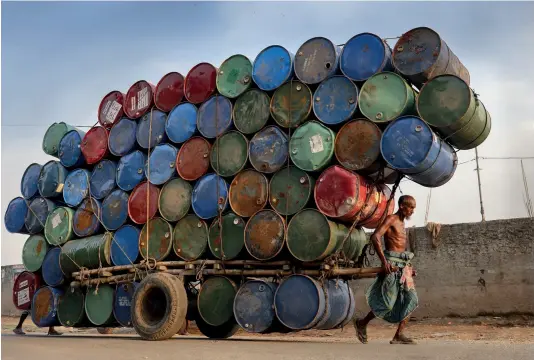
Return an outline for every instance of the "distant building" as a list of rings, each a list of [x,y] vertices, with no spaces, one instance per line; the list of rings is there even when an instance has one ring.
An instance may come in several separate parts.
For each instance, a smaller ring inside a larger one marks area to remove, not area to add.
[[[2,316],[16,316],[20,314],[20,311],[16,309],[13,303],[13,291],[12,293],[15,278],[22,272],[25,271],[25,267],[21,263],[16,265],[1,266],[1,294]]]

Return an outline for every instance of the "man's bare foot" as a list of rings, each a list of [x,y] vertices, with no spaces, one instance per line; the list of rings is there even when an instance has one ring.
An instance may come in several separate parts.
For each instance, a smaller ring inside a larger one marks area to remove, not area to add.
[[[59,332],[58,332],[54,329],[50,329],[47,335],[54,336],[59,336],[63,334]]]
[[[25,335],[25,332],[21,329],[23,328],[16,328],[12,331],[16,334],[19,335]]]
[[[353,326],[356,332],[356,333],[358,340],[364,344],[367,344],[367,337],[366,330],[367,326],[363,326],[360,321],[362,321],[361,320],[354,318],[352,322],[353,322]]]
[[[390,342],[390,344],[418,344],[412,339],[407,337],[402,334],[399,335],[394,337]]]

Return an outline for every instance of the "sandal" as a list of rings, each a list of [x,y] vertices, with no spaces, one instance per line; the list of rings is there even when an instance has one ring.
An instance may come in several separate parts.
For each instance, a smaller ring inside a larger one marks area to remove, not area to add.
[[[356,334],[359,341],[364,344],[367,344],[367,339],[366,326],[360,326],[360,320],[356,319],[354,319],[353,322],[354,329],[356,330]]]

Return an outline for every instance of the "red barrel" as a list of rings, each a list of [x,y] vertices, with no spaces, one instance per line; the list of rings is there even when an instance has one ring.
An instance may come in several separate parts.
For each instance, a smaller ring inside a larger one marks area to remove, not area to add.
[[[355,217],[365,204],[369,182],[362,176],[347,170],[338,165],[334,165],[325,170],[317,180],[314,191],[315,201],[320,212],[329,217],[344,221],[354,221]]]
[[[126,95],[124,102],[124,111],[127,117],[133,119],[137,119],[141,117],[148,112],[149,109],[153,106],[154,100],[155,86],[148,82],[144,80],[140,80],[131,86]]]
[[[180,149],[177,156],[176,163],[177,172],[184,180],[193,181],[198,179],[202,176],[207,173],[210,165],[210,159],[209,157],[211,148],[211,144],[205,139],[201,137],[193,137],[184,143]]]
[[[146,181],[144,181],[135,187],[130,195],[128,201],[128,215],[133,222],[137,224],[145,224],[148,219],[152,219],[156,214],[158,210],[158,200],[160,191],[158,187]],[[147,200],[148,202],[148,217],[147,214]]]
[[[184,76],[177,72],[170,72],[162,77],[156,86],[154,97],[155,106],[160,110],[168,113],[177,105],[182,101],[184,94]]]
[[[82,141],[81,147],[81,151],[86,160],[87,164],[91,165],[97,163],[107,156],[109,152],[108,147],[109,132],[105,127],[97,126],[92,128],[87,132]]]
[[[18,310],[28,310],[31,308],[31,304],[34,293],[37,291],[41,284],[41,280],[39,276],[33,273],[26,271],[22,271],[16,278],[14,282],[13,291],[13,302],[15,306]]]
[[[386,216],[390,215],[394,212],[395,204],[395,199],[390,200],[389,206],[387,206],[388,202],[391,195],[391,191],[387,185],[382,185],[377,186],[379,193],[380,198],[379,199],[378,204],[374,212],[366,219],[360,221],[358,225],[362,226],[368,229],[374,229],[378,227]],[[386,206],[388,211],[386,213]]]
[[[101,125],[106,128],[109,129],[118,121],[124,116],[123,102],[126,95],[119,91],[113,91],[104,96],[99,106],[98,113],[98,120]]]
[[[200,63],[193,67],[186,76],[184,84],[184,95],[188,101],[194,104],[198,104],[207,100],[216,90],[216,83],[217,69],[212,65],[208,63]]]

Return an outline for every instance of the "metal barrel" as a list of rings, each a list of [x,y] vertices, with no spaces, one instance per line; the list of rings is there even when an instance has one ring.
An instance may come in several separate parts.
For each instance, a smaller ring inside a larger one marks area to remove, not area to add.
[[[222,95],[232,99],[237,97],[244,93],[250,87],[253,82],[252,77],[252,63],[246,56],[239,54],[230,57],[223,61],[217,72],[216,83],[217,90]]]
[[[60,247],[52,247],[46,254],[42,264],[41,271],[42,277],[44,281],[47,285],[55,287],[63,284],[65,280],[65,275],[62,270],[60,263],[60,257],[62,250]]]
[[[292,80],[277,88],[271,99],[270,106],[270,111],[271,115],[277,124],[284,128],[296,128],[306,120],[312,111],[312,102],[313,94],[309,87],[300,81]]]
[[[378,184],[380,185],[376,185],[376,193],[371,196],[371,200],[367,204],[375,202],[377,203],[376,207],[370,207],[370,213],[364,217],[363,216],[358,224],[360,226],[362,226],[368,229],[376,229],[381,223],[383,219],[387,216],[393,214],[395,205],[395,199],[389,200],[391,195],[391,191],[387,185],[383,184]],[[376,194],[378,195],[378,200],[376,200]]]
[[[184,96],[184,79],[183,75],[177,72],[171,72],[164,75],[157,84],[154,93],[154,105],[160,110],[168,113],[177,105],[181,102]]]
[[[115,293],[114,289],[111,285],[105,284],[100,286],[97,288],[88,288],[85,297],[85,312],[87,317],[92,324],[97,326],[112,325],[116,322],[113,312],[114,298]]]
[[[196,125],[198,110],[194,104],[188,103],[181,103],[173,108],[168,114],[165,129],[166,135],[171,142],[179,144],[183,143],[191,138],[196,133],[197,129]]]
[[[288,144],[289,140],[287,135],[282,130],[276,126],[268,126],[263,129],[254,135],[249,144],[248,154],[251,165],[258,171],[264,173],[275,173],[287,163],[288,155]]]
[[[213,276],[204,281],[201,286],[197,300],[198,311],[202,319],[211,326],[218,326],[222,325],[233,318],[233,306],[235,297],[238,289],[236,284],[229,278],[222,276]]]
[[[156,214],[158,210],[158,201],[160,193],[160,189],[156,186],[146,181],[138,185],[129,196],[127,205],[128,215],[131,220],[137,224],[145,224],[148,219],[152,219]]]
[[[144,260],[151,258],[157,261],[162,261],[169,255],[172,248],[172,238],[173,230],[171,224],[159,217],[152,218],[142,228],[139,239],[139,251]]]
[[[36,163],[31,163],[26,169],[21,179],[20,188],[23,198],[29,200],[38,195],[38,180],[42,167],[41,165]]]
[[[129,89],[126,94],[124,101],[124,112],[126,116],[132,119],[138,119],[145,115],[150,110],[154,103],[154,98],[155,86],[152,84],[144,80],[140,80],[133,84]]]
[[[73,221],[73,230],[75,234],[79,237],[87,237],[97,233],[101,229],[100,220],[102,217],[102,206],[100,202],[94,198],[86,198],[76,210],[74,214]]]
[[[334,154],[334,145],[336,134],[329,128],[319,122],[313,120],[307,122],[299,127],[292,135],[290,141],[290,157],[294,164],[299,168],[306,171],[319,171],[330,163]]]
[[[141,148],[146,150],[154,147],[161,143],[166,141],[166,135],[165,131],[167,116],[165,113],[153,108],[142,116],[138,122],[136,136],[137,143]]]
[[[145,168],[145,174],[150,183],[157,185],[162,185],[171,179],[176,172],[175,165],[178,151],[175,147],[169,144],[159,144],[154,148],[150,154],[149,159]]]
[[[453,149],[436,135],[423,120],[415,116],[404,116],[391,123],[384,131],[381,142],[381,153],[388,164],[393,168],[406,174],[413,181],[425,187],[435,187],[442,186],[453,177],[457,164],[457,156]]]
[[[349,304],[349,308],[346,315],[344,319],[337,327],[338,328],[343,328],[353,321],[356,311],[356,305],[354,293],[351,287],[349,286],[348,288],[349,292],[349,300],[350,300]]]
[[[127,221],[129,212],[128,210],[129,204],[128,205],[129,196],[127,193],[119,189],[117,189],[112,192],[103,200],[102,205],[102,213],[101,222],[106,230],[115,230],[121,227]]]
[[[45,224],[44,233],[45,237],[49,244],[54,245],[61,245],[75,237],[73,230],[73,220],[75,212],[73,209],[66,207],[58,207],[51,212],[48,216]]]
[[[124,93],[114,90],[104,96],[99,105],[98,112],[98,121],[100,125],[108,129],[112,128],[112,127],[117,121],[123,117],[124,113],[124,100],[126,96]]]
[[[75,207],[82,203],[85,198],[89,196],[90,184],[90,174],[88,170],[82,169],[76,169],[69,173],[65,180],[65,185],[63,189],[63,199],[68,206]]]
[[[189,210],[191,207],[191,200],[193,187],[190,183],[180,178],[174,178],[164,185],[159,194],[158,205],[159,212],[164,219],[171,222],[175,222],[181,219],[188,214]]]
[[[37,290],[32,298],[31,315],[33,323],[38,327],[47,327],[60,325],[58,318],[58,306],[60,297],[63,295],[64,291],[60,288],[56,288],[48,286],[44,286]]]
[[[141,182],[146,179],[144,168],[147,157],[143,152],[137,150],[120,158],[117,166],[116,183],[119,188],[125,191],[131,191]]]
[[[208,245],[212,254],[218,259],[229,260],[234,259],[243,253],[244,248],[245,227],[246,223],[242,218],[231,212],[229,212],[221,217],[222,221],[222,232],[218,217],[213,221],[209,230]]]
[[[80,130],[71,130],[65,134],[59,143],[59,147],[58,156],[61,164],[68,168],[73,168],[80,167],[85,165],[86,161],[81,151],[81,144],[84,137],[86,133]]]
[[[385,184],[393,185],[397,181],[400,174],[399,172],[387,166],[386,166],[382,168],[384,169],[383,177],[382,179]],[[378,170],[367,175],[368,177],[374,181],[378,180],[381,176],[379,168]]]
[[[42,232],[44,228],[48,214],[52,211],[57,207],[56,203],[55,203],[48,199],[41,197],[36,197],[29,203],[28,210],[24,219],[24,223],[27,230],[29,234],[36,234]]]
[[[208,245],[208,228],[206,222],[202,220],[192,213],[182,218],[176,223],[173,234],[173,249],[176,255],[182,259],[188,261],[196,260],[204,254]]]
[[[192,68],[186,76],[184,83],[184,93],[185,97],[190,103],[199,104],[207,100],[216,90],[216,85],[217,69],[212,65],[208,63],[199,63]]]
[[[268,180],[265,175],[252,169],[248,169],[237,174],[231,183],[229,189],[229,201],[231,209],[239,216],[244,217],[250,217],[258,211],[264,208],[268,201]]]
[[[39,175],[38,183],[38,187],[39,193],[42,197],[49,198],[53,198],[58,197],[62,194],[66,179],[68,174],[68,170],[58,161],[53,160],[48,162],[43,166]]]
[[[316,329],[323,330],[328,330],[337,328],[345,319],[350,309],[351,300],[350,297],[349,287],[347,282],[343,280],[327,279],[323,284],[323,289],[327,295],[326,304],[327,311],[328,316],[323,317],[315,327]]]
[[[125,117],[123,117],[112,127],[109,134],[108,143],[108,147],[111,154],[117,156],[123,156],[131,152],[136,146],[136,141],[137,127],[138,125],[136,121]]]
[[[378,123],[387,123],[401,116],[416,113],[415,99],[416,97],[415,92],[411,86],[398,74],[391,72],[383,72],[374,75],[367,80],[362,86],[359,96],[359,108],[362,114],[371,121]]]
[[[58,319],[61,325],[67,327],[75,327],[90,326],[90,322],[87,318],[85,311],[85,296],[84,292],[81,288],[69,287],[65,289],[64,295],[60,297],[57,311],[58,315]]]
[[[12,297],[13,303],[18,310],[30,310],[31,306],[31,302],[34,295],[36,291],[40,288],[41,284],[41,280],[40,276],[29,271],[23,271],[17,275],[14,281],[12,293]]]
[[[106,232],[107,233],[92,236],[90,237],[69,241],[63,245],[60,250],[59,263],[61,270],[66,276],[70,277],[72,273],[80,270],[80,267],[84,267],[90,269],[98,268],[101,264],[102,267],[111,266],[110,251],[112,239],[112,233]]]
[[[273,210],[265,209],[257,212],[250,218],[245,227],[245,246],[249,254],[254,258],[258,260],[270,260],[280,254],[284,246],[285,240],[285,221],[280,215]]]
[[[229,130],[232,125],[232,103],[227,97],[220,95],[213,95],[199,107],[197,119],[197,127],[201,135],[209,139],[213,139]]]
[[[196,180],[203,176],[208,171],[210,162],[209,157],[211,145],[207,140],[201,137],[192,137],[182,145],[176,157],[176,169],[180,177],[185,180],[192,181]]]
[[[11,200],[8,205],[4,217],[4,224],[7,231],[11,233],[17,233],[24,234],[28,233],[28,229],[26,228],[25,221],[28,215],[29,210],[27,201],[21,197],[18,197]]]
[[[366,119],[356,119],[345,124],[338,132],[336,136],[334,150],[336,158],[340,164],[348,170],[359,171],[372,168],[380,158],[380,144],[382,132],[376,124]]]
[[[108,145],[109,135],[109,131],[103,127],[98,126],[90,129],[86,134],[82,141],[81,147],[81,151],[85,158],[87,164],[92,165],[97,163],[108,156],[109,152]]]
[[[90,179],[90,192],[93,197],[100,200],[104,198],[110,194],[116,187],[116,183],[117,163],[113,161],[105,159],[99,162],[93,169]]]
[[[249,143],[246,137],[238,131],[229,131],[217,139],[211,148],[210,155],[210,164],[217,174],[224,177],[234,176],[245,167],[248,159],[248,149]]]
[[[294,70],[297,78],[304,83],[309,84],[317,84],[338,72],[339,68],[339,60],[341,48],[333,43],[329,40],[323,37],[315,37],[308,40],[300,46],[296,53],[294,64]]]
[[[281,169],[272,176],[269,185],[269,202],[272,208],[281,215],[293,215],[304,208],[310,201],[313,197],[313,192],[315,181],[308,173],[294,166],[289,166]]]
[[[58,123],[54,122],[47,130],[43,138],[42,144],[42,148],[44,152],[48,155],[58,158],[59,149],[59,145],[61,140],[67,132],[77,129],[75,127],[63,122]]]
[[[392,51],[388,44],[377,35],[370,33],[361,33],[354,36],[345,43],[341,52],[340,61],[340,70],[345,76],[353,81],[361,82],[365,81],[370,77],[380,72],[393,70],[391,58],[392,56]]]
[[[275,312],[278,319],[283,325],[292,330],[304,330],[313,328],[316,325],[326,312],[326,301],[325,294],[320,283],[316,280],[308,276],[302,275],[292,275],[282,281],[275,293],[274,302]],[[296,301],[296,299],[301,299],[301,301]]]
[[[36,272],[40,270],[46,254],[48,251],[49,247],[45,237],[39,234],[34,235],[30,235],[24,244],[22,251],[22,262],[27,271]]]
[[[294,61],[294,54],[293,54],[283,47],[279,45],[271,45],[260,52],[254,60],[252,72],[252,77],[259,89],[266,91],[272,91],[276,89],[293,77],[294,73],[293,65]]]
[[[202,219],[210,219],[216,217],[219,211],[224,211],[228,206],[228,184],[223,178],[213,173],[209,173],[200,178],[195,184],[192,195],[192,208],[195,214]]]
[[[124,327],[132,327],[131,312],[131,303],[132,303],[135,291],[140,284],[137,282],[129,282],[127,283],[117,284],[116,286],[113,307],[113,313],[115,318],[120,325]]]
[[[262,129],[266,124],[269,119],[270,113],[270,103],[271,99],[267,93],[258,89],[250,89],[238,97],[233,108],[233,119],[236,129],[245,134],[253,134]]]
[[[111,261],[114,266],[130,265],[135,263],[139,256],[139,245],[140,231],[137,227],[130,225],[124,225],[115,232],[111,243],[110,254]]]
[[[321,82],[315,91],[313,97],[313,111],[318,120],[328,125],[335,125],[343,123],[351,119],[358,107],[358,87],[350,80],[344,76],[333,76]]]
[[[458,76],[469,85],[470,81],[470,75],[467,69],[450,49],[446,43],[437,32],[427,27],[418,27],[404,33],[393,48],[393,64],[397,71],[417,86],[421,85],[435,77],[444,74],[449,74]]]
[[[417,109],[421,118],[430,125],[449,143],[460,150],[468,150],[480,145],[489,136],[488,125],[489,118],[484,106],[464,80],[454,75],[440,75],[432,79],[423,86],[417,100]]]

